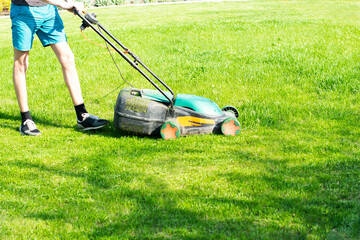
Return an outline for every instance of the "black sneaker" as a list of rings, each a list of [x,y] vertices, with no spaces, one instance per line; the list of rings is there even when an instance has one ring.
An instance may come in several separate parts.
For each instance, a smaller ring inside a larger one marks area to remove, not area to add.
[[[109,123],[109,121],[104,119],[100,119],[100,118],[94,115],[92,115],[88,113],[82,113],[83,121],[79,121],[77,118],[77,125],[79,129],[84,131],[89,130],[99,129],[105,126]]]
[[[41,135],[41,133],[37,128],[35,124],[32,120],[28,119],[23,123],[22,123],[19,130],[22,135],[36,136]]]

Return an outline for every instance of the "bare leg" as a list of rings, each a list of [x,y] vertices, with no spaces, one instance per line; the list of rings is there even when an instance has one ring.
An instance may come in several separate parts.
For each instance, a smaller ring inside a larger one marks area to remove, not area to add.
[[[62,67],[63,74],[64,80],[69,91],[74,105],[75,106],[79,105],[83,103],[83,101],[80,84],[79,79],[76,68],[74,56],[67,42],[60,42],[62,43],[58,43],[51,45],[51,46],[59,61]]]
[[[21,112],[25,112],[29,111],[28,103],[27,98],[26,77],[26,73],[29,63],[29,51],[21,51],[14,48],[14,55],[13,76],[13,81],[19,107]]]
[[[77,115],[79,114],[81,116],[77,116],[77,121],[79,130],[89,130],[98,129],[106,126],[109,122],[108,120],[97,118],[99,117],[87,113],[83,104],[83,100],[78,75],[76,69],[75,63],[74,56],[67,42],[61,42],[63,43],[58,43],[51,46],[57,57],[62,67],[64,79],[70,93]],[[81,111],[77,111],[77,107],[79,107],[82,106],[86,114],[81,114]]]

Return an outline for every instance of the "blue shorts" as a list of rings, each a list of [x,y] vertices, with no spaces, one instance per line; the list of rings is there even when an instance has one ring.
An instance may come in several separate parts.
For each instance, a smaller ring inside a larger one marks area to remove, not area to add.
[[[13,47],[21,51],[27,51],[31,49],[33,42],[35,33],[36,34],[44,47],[48,46],[52,44],[68,41],[65,34],[63,22],[59,15],[56,7],[49,4],[45,6],[36,7],[24,6],[20,6],[12,4],[11,7],[10,17],[12,20],[12,31]]]

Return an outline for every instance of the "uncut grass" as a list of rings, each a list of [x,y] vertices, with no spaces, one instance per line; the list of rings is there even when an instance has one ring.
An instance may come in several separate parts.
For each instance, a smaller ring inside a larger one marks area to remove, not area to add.
[[[245,238],[320,239],[359,238],[359,115],[359,20],[356,15],[360,5],[354,1],[339,3],[334,1],[314,2],[310,1],[268,2],[248,2],[206,3],[181,4],[168,6],[129,7],[94,10],[102,24],[135,53],[176,91],[208,97],[222,106],[230,104],[239,108],[243,132],[233,139],[220,136],[193,136],[171,141],[133,136],[117,132],[111,125],[104,130],[85,134],[75,131],[74,111],[62,78],[61,70],[50,48],[44,49],[36,42],[30,56],[28,79],[29,100],[33,115],[43,134],[40,138],[25,138],[18,135],[19,115],[11,81],[12,55],[8,20],[1,19],[0,29],[9,33],[2,38],[0,51],[1,67],[5,70],[1,76],[0,119],[1,148],[0,175],[0,236],[4,238],[112,238],[237,239]],[[118,91],[124,86],[106,51],[84,41],[79,33],[80,19],[63,12],[69,43],[74,51],[87,109],[111,120]],[[117,57],[118,63],[126,79],[139,88],[150,87],[127,63]],[[84,33],[96,42],[102,42],[90,29]]]

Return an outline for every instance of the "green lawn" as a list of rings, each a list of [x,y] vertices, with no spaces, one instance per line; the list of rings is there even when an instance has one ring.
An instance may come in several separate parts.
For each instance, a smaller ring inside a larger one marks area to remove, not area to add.
[[[134,136],[119,132],[111,125],[100,131],[83,133],[76,130],[74,109],[62,78],[60,66],[50,48],[43,49],[37,38],[30,55],[30,67],[28,71],[28,93],[32,115],[43,135],[39,137],[25,137],[19,135],[20,116],[12,83],[12,54],[10,19],[0,18],[0,163],[0,239],[283,239],[360,239],[360,1],[300,1],[263,1],[196,3],[94,9],[101,23],[136,54],[176,92],[199,95],[212,99],[221,107],[230,104],[240,109],[241,134],[235,137],[216,135],[189,136],[170,141],[154,138]],[[115,102],[120,89],[126,86],[121,79],[106,50],[85,41],[78,30],[82,20],[70,13],[62,12],[69,43],[75,54],[85,102],[89,111],[112,121]],[[115,58],[125,78],[138,88],[151,88],[149,84],[120,57]],[[90,29],[85,31],[86,36],[96,42],[103,41]]]

